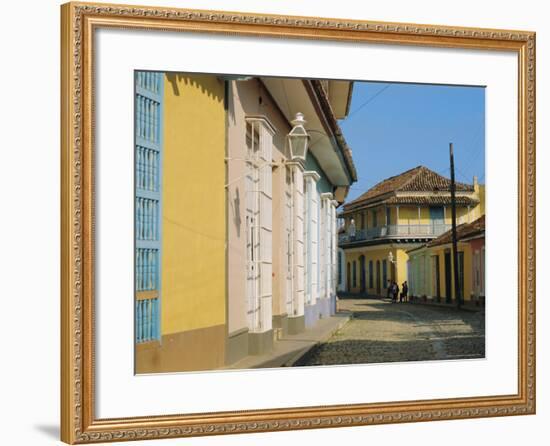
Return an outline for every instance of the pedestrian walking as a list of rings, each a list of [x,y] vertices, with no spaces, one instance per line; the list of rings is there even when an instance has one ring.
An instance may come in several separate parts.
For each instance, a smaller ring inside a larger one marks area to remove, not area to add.
[[[399,295],[400,290],[398,285],[396,281],[395,284],[395,295],[396,301]]]
[[[397,304],[399,293],[399,287],[397,283],[397,282],[394,281],[393,284],[393,299]]]
[[[393,283],[392,281],[388,279],[387,282],[387,298],[389,298],[393,300]]]
[[[408,285],[407,281],[404,281],[402,285],[402,294],[401,292],[404,301],[407,302],[408,302]]]

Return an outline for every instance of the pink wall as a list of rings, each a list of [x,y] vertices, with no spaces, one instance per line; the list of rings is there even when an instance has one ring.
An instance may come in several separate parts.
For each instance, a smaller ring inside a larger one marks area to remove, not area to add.
[[[233,81],[229,82],[228,103],[228,185],[228,322],[229,334],[247,327],[246,307],[246,245],[245,222],[246,201],[244,176],[245,172],[246,142],[245,116],[265,116],[277,130],[273,140],[273,162],[280,165],[273,168],[273,314],[281,314],[285,312],[285,286],[286,256],[284,250],[283,226],[284,218],[284,193],[285,181],[284,168],[281,163],[284,159],[285,137],[290,130],[290,126],[270,97],[259,80],[254,79],[246,81]]]

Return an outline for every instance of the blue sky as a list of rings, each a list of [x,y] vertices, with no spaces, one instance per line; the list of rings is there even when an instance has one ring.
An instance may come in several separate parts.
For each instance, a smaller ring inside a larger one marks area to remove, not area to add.
[[[358,174],[358,181],[353,184],[347,199],[352,200],[381,180],[422,164],[449,178],[449,143],[453,141],[455,157],[455,171],[457,181],[472,183],[473,176],[477,175],[480,182],[484,183],[485,161],[485,88],[474,87],[365,82],[355,82],[349,116],[340,122],[344,135],[353,153],[353,158]]]

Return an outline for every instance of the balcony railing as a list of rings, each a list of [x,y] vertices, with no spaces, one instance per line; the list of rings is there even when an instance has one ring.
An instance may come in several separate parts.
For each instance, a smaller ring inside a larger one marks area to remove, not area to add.
[[[354,236],[349,233],[340,234],[339,239],[339,243],[351,243],[359,241],[369,240],[381,238],[432,238],[436,237],[451,229],[451,224],[413,224],[411,225],[388,225],[366,229],[356,230]]]

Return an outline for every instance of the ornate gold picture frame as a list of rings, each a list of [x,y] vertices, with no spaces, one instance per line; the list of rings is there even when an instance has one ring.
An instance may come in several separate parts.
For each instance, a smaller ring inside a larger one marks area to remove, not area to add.
[[[304,429],[345,426],[535,414],[535,33],[531,32],[304,17],[297,17],[73,2],[61,7],[61,281],[61,408],[61,439],[70,444]],[[96,62],[95,32],[102,28],[211,33],[256,37],[271,37],[414,46],[514,52],[518,61],[518,127],[517,156],[519,169],[517,174],[518,196],[517,222],[519,237],[517,241],[518,265],[518,394],[361,404],[345,404],[291,408],[182,414],[106,419],[96,418],[95,355],[94,245],[95,241],[94,66]]]

